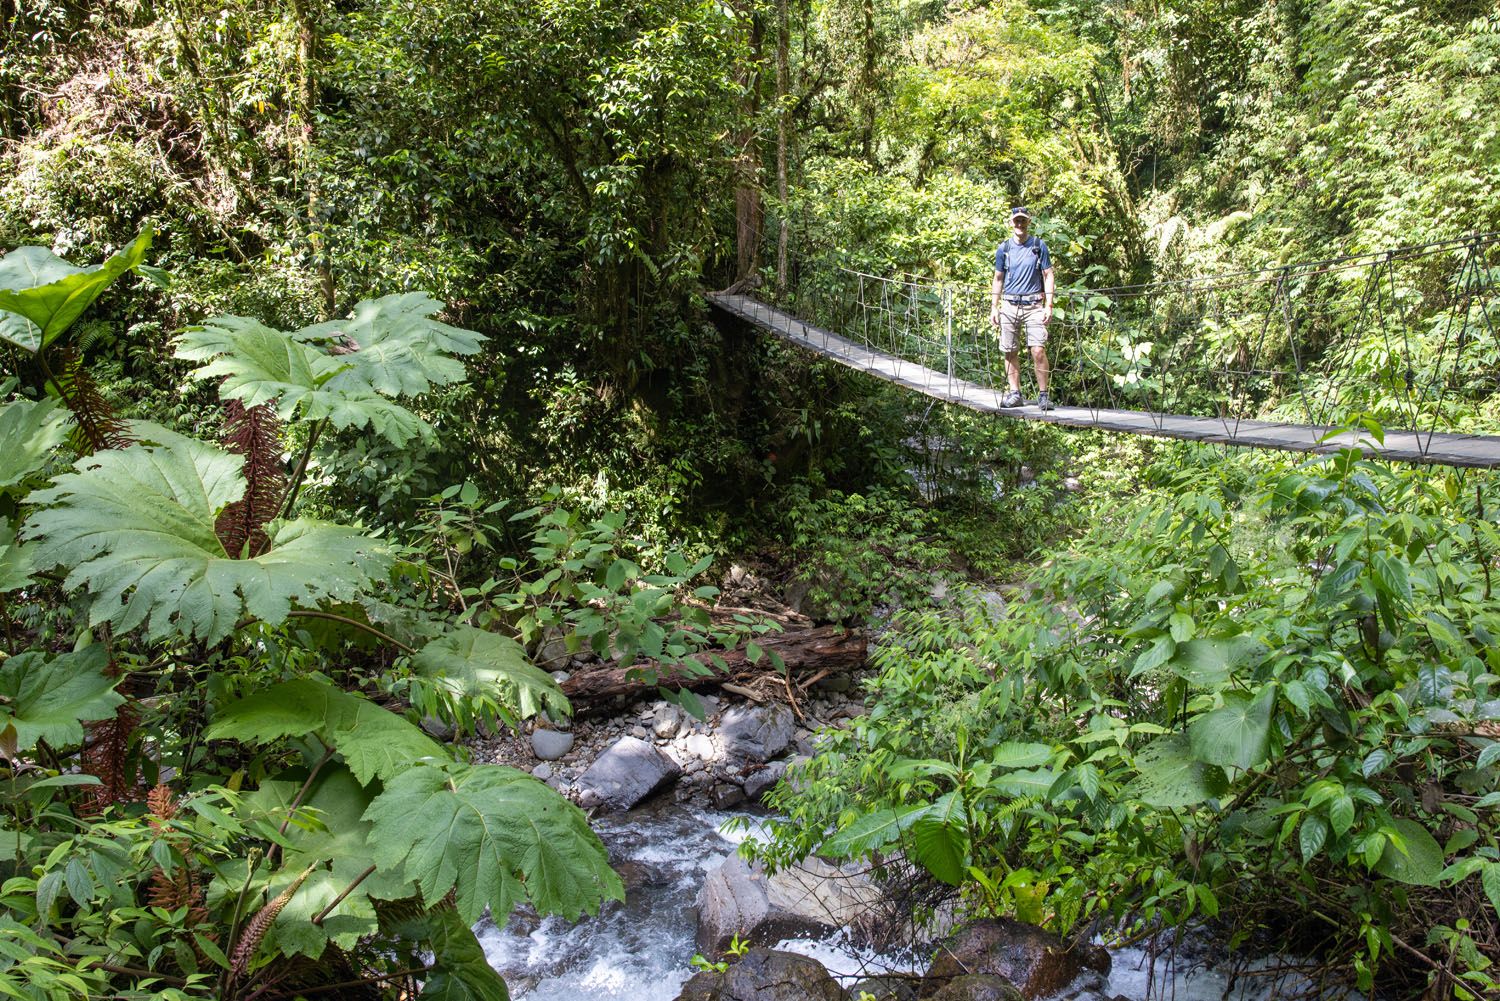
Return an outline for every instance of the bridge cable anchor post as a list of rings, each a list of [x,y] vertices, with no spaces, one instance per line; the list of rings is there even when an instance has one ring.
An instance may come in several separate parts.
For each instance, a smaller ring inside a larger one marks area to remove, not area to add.
[[[954,389],[953,323],[952,287],[944,285],[942,296],[945,319],[946,367],[949,397],[952,398]]]

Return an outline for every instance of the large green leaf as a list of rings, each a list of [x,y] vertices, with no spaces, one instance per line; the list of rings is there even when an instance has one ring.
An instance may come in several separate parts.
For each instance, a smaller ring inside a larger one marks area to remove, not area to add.
[[[459,626],[450,633],[426,644],[413,658],[413,665],[418,675],[433,681],[455,696],[466,699],[497,698],[505,706],[527,719],[545,708],[553,713],[571,713],[571,708],[560,687],[551,675],[534,666],[519,643],[509,637],[468,626]]]
[[[966,871],[965,865],[968,843],[964,802],[958,791],[954,790],[940,798],[911,826],[912,854],[916,861],[942,882],[955,886],[961,883]]]
[[[356,304],[349,319],[326,322],[299,330],[291,335],[301,341],[330,341],[351,352],[338,356],[347,366],[328,384],[331,389],[377,392],[391,397],[414,396],[428,392],[435,385],[446,385],[463,380],[466,367],[451,355],[473,355],[487,338],[475,332],[451,326],[430,318],[445,305],[424,292],[390,295]]]
[[[1201,687],[1217,687],[1223,685],[1235,671],[1258,662],[1267,651],[1266,645],[1254,636],[1239,635],[1225,638],[1199,638],[1180,643],[1167,664],[1169,669],[1193,685]]]
[[[15,527],[8,519],[0,518],[0,595],[29,586],[35,569],[30,547],[22,545],[15,537]]]
[[[1009,772],[992,777],[986,788],[995,795],[1014,798],[1027,797],[1044,797],[1058,780],[1060,774],[1052,769],[1023,769]]]
[[[308,785],[302,768],[261,784],[248,803],[278,819],[290,809],[303,785],[307,785],[295,822],[285,831],[288,840],[279,871],[269,880],[269,895],[278,894],[313,863],[312,870],[277,918],[271,931],[272,944],[284,953],[318,957],[330,941],[344,949],[352,948],[362,937],[374,933],[378,926],[374,900],[400,900],[415,896],[416,888],[397,870],[369,870],[375,863],[369,839],[371,825],[361,817],[379,790],[378,784],[364,785],[346,768],[326,764]],[[328,909],[320,925],[312,920]],[[353,884],[354,889],[338,899]]]
[[[558,913],[573,921],[583,912],[594,913],[605,899],[623,899],[623,885],[608,865],[606,852],[579,809],[545,785],[522,772],[504,766],[418,763],[388,780],[384,791],[364,814],[374,825],[372,840],[381,866],[400,864],[420,888],[424,899],[432,905],[454,890],[457,909],[467,923],[477,920],[487,905],[498,923],[524,898],[544,913]]]
[[[1268,685],[1255,697],[1239,692],[1225,693],[1223,706],[1194,719],[1187,727],[1193,754],[1204,762],[1225,767],[1248,769],[1260,764],[1269,755],[1271,715],[1275,700],[1275,685]]]
[[[418,728],[402,717],[360,697],[313,678],[300,678],[263,689],[219,711],[205,735],[210,739],[233,739],[257,745],[316,733],[328,746],[338,750],[359,782],[368,782],[377,777],[388,780],[422,758],[447,758],[442,748]]]
[[[1033,768],[1047,763],[1053,757],[1054,749],[1051,745],[1036,743],[1005,741],[995,747],[991,760],[994,767],[1011,769],[1020,768]]]
[[[426,974],[418,1001],[510,1001],[505,983],[490,965],[470,925],[452,908],[437,908],[425,915],[425,939],[432,951],[433,965]]]
[[[1399,848],[1388,839],[1382,854],[1374,867],[1376,872],[1403,883],[1425,886],[1435,886],[1444,867],[1444,853],[1432,834],[1419,822],[1406,818],[1396,818],[1390,824],[1404,844]]]
[[[247,615],[275,625],[285,619],[293,606],[354,599],[374,577],[387,575],[391,561],[382,544],[348,527],[303,520],[271,524],[272,548],[254,559],[230,559],[214,531],[217,514],[244,494],[243,458],[200,442],[184,439],[167,445],[104,451],[79,461],[74,472],[57,477],[53,487],[31,494],[32,502],[53,505],[31,515],[24,533],[39,540],[34,555],[38,567],[68,567],[67,588],[87,586],[94,599],[90,612],[92,623],[109,622],[122,631],[144,623],[151,638],[184,637],[218,643]]]
[[[828,855],[837,858],[858,857],[895,841],[930,809],[931,804],[919,803],[881,809],[861,816],[823,843],[820,849]]]
[[[109,658],[101,645],[92,645],[80,651],[50,657],[40,652],[21,653],[0,662],[0,734],[14,730],[15,750],[30,750],[40,739],[57,748],[81,742],[84,736],[82,721],[109,719],[124,699],[113,690],[118,680],[103,674]]]
[[[29,476],[43,468],[54,449],[66,439],[70,417],[56,400],[39,401],[17,400],[0,405],[0,494],[16,488]]]
[[[141,263],[151,243],[152,232],[148,229],[102,264],[85,268],[75,266],[41,247],[21,247],[0,258],[0,338],[34,354],[57,338],[119,277]]]
[[[1192,753],[1188,738],[1181,734],[1168,734],[1156,738],[1136,756],[1138,775],[1126,786],[1125,794],[1158,808],[1188,807],[1221,796],[1227,790],[1227,780],[1219,767],[1198,760]]]
[[[247,318],[226,315],[188,329],[176,342],[177,357],[203,363],[192,375],[200,379],[219,378],[221,398],[240,400],[247,408],[272,402],[281,418],[289,421],[298,415],[311,420],[327,419],[335,429],[370,428],[398,446],[425,432],[429,426],[410,411],[362,385],[336,387],[331,380],[351,366],[346,358],[327,355],[287,334]]]

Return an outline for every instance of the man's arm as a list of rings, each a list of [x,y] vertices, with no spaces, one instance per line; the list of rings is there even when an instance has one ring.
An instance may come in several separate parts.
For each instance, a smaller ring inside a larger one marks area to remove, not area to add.
[[[992,285],[992,298],[991,321],[992,325],[998,325],[1000,321],[1000,304],[1004,286],[1004,271],[995,270]]]
[[[1043,279],[1045,303],[1043,322],[1049,324],[1052,317],[1055,290],[1055,283],[1054,270],[1049,266],[1043,272]]]

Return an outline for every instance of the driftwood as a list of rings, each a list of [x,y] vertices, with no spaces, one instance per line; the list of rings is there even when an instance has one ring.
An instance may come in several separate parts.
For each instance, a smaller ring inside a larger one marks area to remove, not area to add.
[[[692,658],[709,668],[709,673],[701,676],[690,675],[679,669],[658,669],[658,677],[653,683],[639,676],[642,670],[650,670],[651,664],[642,662],[631,667],[615,666],[580,669],[561,684],[563,691],[578,710],[619,696],[629,699],[646,695],[659,686],[705,691],[743,683],[776,672],[767,656],[752,665],[743,649],[716,652],[728,669],[719,670],[708,653],[697,654]],[[754,640],[762,650],[780,655],[794,684],[802,675],[840,673],[861,666],[866,659],[866,641],[862,632],[844,630],[832,625],[767,634]]]

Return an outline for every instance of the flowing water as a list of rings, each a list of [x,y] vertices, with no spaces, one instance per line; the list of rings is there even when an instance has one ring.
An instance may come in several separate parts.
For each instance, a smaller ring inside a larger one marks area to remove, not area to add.
[[[517,916],[503,929],[486,920],[476,930],[489,962],[506,978],[515,1001],[672,1001],[694,972],[695,899],[706,875],[755,830],[727,835],[719,830],[730,814],[707,812],[680,804],[661,802],[634,811],[593,822],[628,890],[624,904],[608,904],[598,916],[570,924],[556,917]],[[1275,1001],[1305,994],[1305,981],[1257,974],[1271,964],[1252,964],[1251,973],[1233,980],[1227,972],[1203,965],[1186,949],[1174,968],[1139,948],[1112,950],[1113,967],[1103,997],[1122,996],[1133,1001]],[[924,957],[874,954],[836,935],[827,940],[788,939],[775,947],[816,958],[847,986],[860,979],[882,973],[920,973],[925,967]]]

